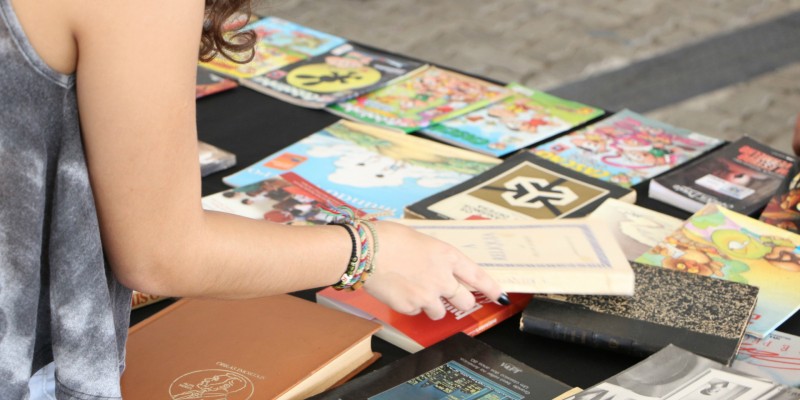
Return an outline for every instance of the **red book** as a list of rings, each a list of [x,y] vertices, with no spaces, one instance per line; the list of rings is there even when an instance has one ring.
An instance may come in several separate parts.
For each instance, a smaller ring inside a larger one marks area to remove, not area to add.
[[[499,305],[479,293],[475,293],[477,304],[472,310],[465,312],[445,303],[448,312],[443,319],[435,321],[430,319],[423,313],[414,316],[410,316],[396,312],[370,295],[365,290],[351,291],[337,291],[330,286],[316,293],[317,303],[362,317],[379,323],[384,326],[375,335],[409,352],[414,353],[439,342],[459,332],[474,336],[494,326],[524,309],[531,298],[531,294],[508,294],[511,304],[507,306]]]

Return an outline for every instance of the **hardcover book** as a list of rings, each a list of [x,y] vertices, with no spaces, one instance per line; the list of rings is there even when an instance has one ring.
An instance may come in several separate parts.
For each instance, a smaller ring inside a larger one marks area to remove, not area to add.
[[[508,87],[513,91],[512,95],[497,103],[422,129],[422,134],[454,145],[497,157],[501,157],[543,141],[587,122],[604,114],[604,110],[561,98],[539,91],[534,90],[512,82]]]
[[[470,179],[410,204],[405,208],[405,217],[410,218],[438,219],[555,219],[586,216],[608,198],[616,198],[633,203],[636,197],[636,191],[589,177],[543,159],[528,152],[520,152],[506,159],[499,165]]]
[[[754,375],[769,379],[778,383],[794,387],[800,387],[800,337],[782,332],[774,331],[769,335],[762,339],[747,335],[744,338],[732,366],[734,369]]]
[[[232,61],[223,56],[219,55],[209,62],[199,63],[202,67],[236,78],[247,78],[263,74],[273,70],[326,52],[346,42],[344,38],[315,30],[274,16],[269,16],[251,23],[244,27],[244,30],[253,30],[257,36],[253,60],[243,64]]]
[[[800,257],[797,250],[800,245],[800,236],[727,209],[715,204],[708,204],[684,222],[682,226],[636,260],[645,264],[749,284],[759,287],[758,302],[747,330],[748,334],[763,338],[800,308]]]
[[[791,231],[795,233],[800,233],[800,173],[794,175],[791,181],[782,184],[778,191],[771,197],[764,209],[759,216],[760,220],[783,229]]]
[[[400,80],[383,88],[348,101],[335,104],[327,108],[331,112],[349,119],[365,122],[406,132],[411,132],[488,105],[511,94],[509,90],[499,85],[448,70],[430,66],[423,71],[406,79]]]
[[[601,221],[609,227],[614,237],[619,244],[628,260],[634,260],[653,247],[674,231],[679,228],[683,221],[677,218],[640,206],[615,199],[609,198],[590,214],[588,218]]]
[[[226,150],[202,141],[198,141],[198,152],[201,174],[204,177],[211,174],[231,167],[236,164],[236,155]]]
[[[131,297],[131,309],[133,310],[170,298],[166,297],[157,295],[152,295],[133,290]]]
[[[239,172],[224,178],[224,182],[235,187],[257,182],[288,171],[293,172],[345,202],[369,214],[384,212],[386,217],[400,217],[404,206],[473,177],[499,163],[498,159],[421,138],[400,134],[374,126],[347,121],[340,121],[312,134]]]
[[[130,329],[126,353],[126,368],[121,380],[122,396],[131,399],[203,399],[207,398],[232,399],[270,398],[281,399],[305,398],[325,390],[360,371],[379,356],[371,350],[371,336],[380,328],[378,324],[289,295],[278,295],[258,299],[229,301],[219,300],[181,299]]]
[[[800,400],[800,390],[792,388],[738,371],[674,345],[669,345],[642,361],[616,375],[564,400],[656,399],[675,400],[715,399],[720,400]]]
[[[608,295],[632,295],[634,291],[634,274],[619,245],[609,231],[604,222],[586,219],[575,219],[544,221],[518,220],[422,220],[406,219],[396,221],[450,244],[458,249],[488,272],[506,292],[519,293],[597,294]]]
[[[196,89],[196,99],[208,96],[217,93],[232,89],[238,86],[238,82],[234,80],[223,77],[203,68],[199,67],[197,68]]]
[[[435,345],[350,381],[339,387],[311,398],[315,400],[330,399],[342,400],[357,399],[387,400],[392,399],[497,399],[511,400],[534,399],[553,399],[573,388],[538,371],[478,340],[463,334],[457,334]]]
[[[722,144],[721,140],[653,120],[629,110],[623,110],[611,116],[580,130],[546,143],[531,150],[542,157],[593,177],[611,182],[626,187],[630,187],[674,168]]]
[[[387,85],[393,81],[414,74],[424,67],[424,63],[396,55],[370,49],[351,43],[346,43],[333,48],[327,52],[265,73],[240,80],[242,85],[293,104],[311,108],[323,108],[332,103],[344,101]]]
[[[316,300],[319,304],[381,324],[383,328],[374,335],[410,353],[414,353],[433,345],[457,333],[464,333],[470,336],[474,336],[520,312],[530,299],[531,295],[514,293],[508,294],[511,304],[507,306],[500,305],[476,292],[476,306],[468,311],[462,311],[445,302],[447,313],[443,319],[435,321],[423,313],[414,316],[398,313],[363,290],[351,291],[338,291],[329,286],[316,293]]]
[[[683,168],[651,180],[649,187],[649,197],[691,212],[696,212],[709,202],[718,204],[742,214],[751,215],[760,210],[773,195],[789,175],[797,163],[796,158],[765,145],[752,138],[744,136],[739,139],[698,160]]]
[[[634,263],[632,265],[636,277],[635,291],[633,297],[566,295],[535,296],[522,313],[519,330],[527,333],[641,356],[650,355],[671,343],[729,366],[738,349],[756,302],[758,287]]]

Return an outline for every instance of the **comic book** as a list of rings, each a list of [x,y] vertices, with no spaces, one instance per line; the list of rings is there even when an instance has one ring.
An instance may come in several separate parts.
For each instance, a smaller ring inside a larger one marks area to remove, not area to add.
[[[202,67],[197,67],[196,90],[196,100],[213,94],[218,93],[234,88],[238,86],[238,82],[232,79],[225,78]]]
[[[401,134],[374,126],[348,121],[340,121],[306,137],[238,172],[222,179],[226,184],[236,187],[256,182],[289,171],[293,172],[345,202],[370,214],[377,212],[385,213],[384,217],[400,217],[406,205],[468,179],[498,164],[498,159],[421,138]]]
[[[759,287],[758,301],[747,330],[748,334],[763,338],[800,308],[800,256],[797,249],[800,244],[800,235],[786,231],[710,202],[686,221],[682,226],[636,260],[640,263],[725,279]]]
[[[264,74],[241,80],[242,85],[293,104],[311,108],[323,108],[331,103],[345,101],[388,84],[395,80],[419,71],[425,63],[351,43],[345,43],[317,56],[273,70]]]
[[[760,220],[770,224],[796,233],[800,233],[800,173],[796,173],[789,182],[784,183],[780,189],[771,197],[759,218]]]
[[[674,168],[705,153],[723,143],[721,140],[651,119],[629,110],[622,110],[614,115],[573,133],[566,135],[537,147],[531,151],[540,156],[593,177],[612,182],[625,187],[630,187]]]
[[[550,138],[587,122],[604,114],[604,110],[567,100],[539,91],[528,88],[516,83],[512,83],[507,86],[514,93],[498,103],[428,127],[422,130],[422,134],[454,145],[497,157],[501,157]]]
[[[346,118],[369,123],[406,132],[414,131],[466,113],[503,99],[512,93],[511,91],[499,85],[451,71],[432,66],[420,73],[349,101],[337,103],[328,107],[328,111]]]
[[[199,63],[201,66],[225,75],[237,78],[246,78],[263,74],[270,71],[305,59],[325,52],[346,42],[344,38],[322,32],[273,16],[269,16],[251,23],[243,28],[245,30],[252,29],[258,37],[255,49],[254,58],[249,62],[242,64],[232,61],[221,55],[208,62]]]

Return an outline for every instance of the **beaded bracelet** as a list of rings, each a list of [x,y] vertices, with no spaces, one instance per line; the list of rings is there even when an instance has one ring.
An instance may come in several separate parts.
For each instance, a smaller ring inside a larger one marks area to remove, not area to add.
[[[359,257],[358,256],[358,248],[356,238],[351,227],[347,225],[339,224],[332,224],[340,226],[346,230],[351,239],[352,245],[351,255],[350,256],[348,266],[345,272],[337,283],[333,285],[335,288],[340,290],[348,287],[348,284],[353,277],[358,266]]]
[[[353,246],[349,265],[339,281],[331,286],[338,290],[356,290],[362,286],[375,269],[374,262],[378,248],[377,231],[369,220],[357,217],[355,211],[345,206],[325,209],[332,216],[330,224],[344,226],[347,230],[351,237]]]

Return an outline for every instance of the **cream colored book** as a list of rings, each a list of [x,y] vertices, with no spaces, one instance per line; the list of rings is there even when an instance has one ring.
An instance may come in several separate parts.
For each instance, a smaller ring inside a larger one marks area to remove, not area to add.
[[[630,265],[614,236],[602,221],[578,218],[559,220],[427,220],[401,219],[396,221],[455,246],[483,268],[499,283],[507,293],[545,293],[613,295],[633,295],[634,275]]]

